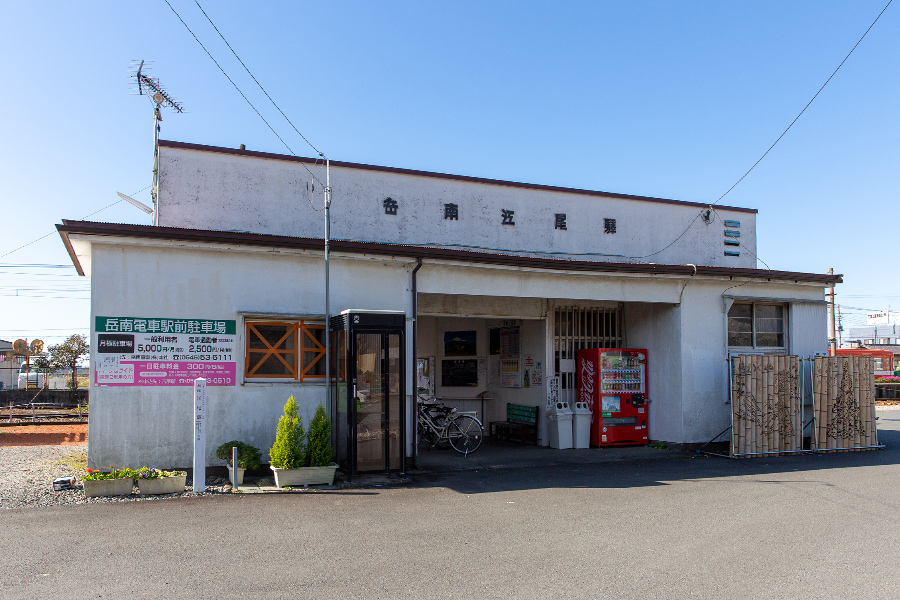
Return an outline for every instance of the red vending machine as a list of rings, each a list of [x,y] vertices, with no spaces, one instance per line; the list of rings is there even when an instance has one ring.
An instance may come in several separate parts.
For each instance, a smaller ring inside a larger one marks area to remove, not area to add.
[[[593,416],[590,440],[592,446],[648,444],[647,349],[596,348],[578,350],[577,354],[578,380],[578,400],[586,403],[592,410]]]

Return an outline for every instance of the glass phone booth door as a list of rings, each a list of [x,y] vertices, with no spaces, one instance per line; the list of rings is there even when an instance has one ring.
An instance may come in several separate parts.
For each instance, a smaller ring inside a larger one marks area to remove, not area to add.
[[[346,311],[332,320],[332,366],[335,376],[332,382],[335,420],[335,443],[339,466],[351,476],[363,472],[405,471],[406,424],[405,405],[405,313]]]

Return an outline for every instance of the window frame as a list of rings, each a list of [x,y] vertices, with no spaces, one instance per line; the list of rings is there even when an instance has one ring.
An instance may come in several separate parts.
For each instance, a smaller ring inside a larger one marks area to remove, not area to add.
[[[782,302],[752,301],[734,301],[726,314],[726,342],[730,353],[736,350],[747,350],[757,353],[767,353],[778,354],[788,352],[789,344],[789,314],[790,304]],[[782,323],[781,332],[783,346],[760,346],[757,342],[757,334],[770,334],[778,332],[763,331],[759,332],[759,319],[772,319],[772,317],[762,317],[757,315],[757,309],[761,306],[777,306],[782,308],[782,314],[781,319]],[[751,309],[750,326],[751,345],[732,345],[730,338],[732,333],[731,324],[731,310],[738,305],[749,305]]]
[[[315,370],[316,366],[325,364],[325,347],[324,338],[326,325],[323,317],[310,317],[255,316],[245,318],[243,322],[243,354],[244,360],[243,383],[325,383],[325,374],[311,374],[310,370]],[[290,373],[273,375],[255,373],[270,356],[277,356]],[[288,331],[272,346],[256,328],[260,326],[274,326],[285,327]],[[251,339],[261,340],[268,348],[251,348]],[[292,339],[291,349],[278,350],[289,337]],[[315,331],[322,331],[322,341],[316,338]],[[312,359],[307,362],[307,353],[314,353]],[[285,360],[290,355],[291,360]]]

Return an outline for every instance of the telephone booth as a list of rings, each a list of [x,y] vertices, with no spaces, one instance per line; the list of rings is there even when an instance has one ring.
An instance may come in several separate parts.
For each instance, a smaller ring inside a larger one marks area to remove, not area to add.
[[[405,312],[347,310],[331,319],[331,387],[334,443],[339,467],[351,478],[359,473],[394,472],[405,474],[406,422],[405,400],[406,396]]]

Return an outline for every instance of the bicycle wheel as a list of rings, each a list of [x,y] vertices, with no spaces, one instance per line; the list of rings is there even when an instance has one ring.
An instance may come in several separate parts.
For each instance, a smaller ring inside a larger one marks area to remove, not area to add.
[[[478,449],[482,442],[483,438],[483,430],[482,426],[478,420],[468,415],[460,415],[450,422],[448,428],[448,434],[450,445],[458,452],[465,454],[471,453]]]
[[[432,434],[432,441],[431,439],[432,446],[442,449],[450,447],[449,440],[445,437]],[[440,430],[442,430],[447,419],[445,415],[441,414],[433,417],[432,419],[436,427]]]

